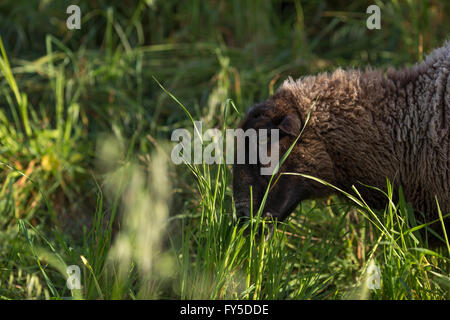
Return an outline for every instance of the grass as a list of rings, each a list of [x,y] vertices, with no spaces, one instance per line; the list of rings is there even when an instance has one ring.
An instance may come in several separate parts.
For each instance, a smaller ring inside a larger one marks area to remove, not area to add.
[[[410,205],[405,202],[400,190],[393,190],[388,180],[384,191],[387,208],[375,213],[359,195],[360,184],[350,193],[321,200],[303,202],[286,222],[275,225],[272,237],[266,237],[269,225],[256,214],[243,228],[235,224],[229,165],[172,165],[170,135],[175,128],[192,128],[192,120],[202,120],[205,126],[223,129],[235,127],[248,107],[267,98],[288,75],[297,76],[331,70],[336,67],[397,66],[414,63],[449,36],[448,4],[432,1],[378,3],[382,13],[382,29],[378,31],[365,29],[365,4],[317,1],[227,1],[186,2],[170,1],[78,1],[82,11],[82,30],[70,31],[65,27],[66,7],[74,1],[5,0],[0,5],[0,261],[0,299],[432,299],[449,299],[449,241],[445,233],[441,246],[430,247],[424,225],[413,217]],[[66,268],[71,264],[81,267],[81,289],[68,290]],[[370,290],[374,266],[379,267],[380,289]],[[440,212],[439,226],[448,213]],[[398,193],[400,201],[393,204],[392,197]]]

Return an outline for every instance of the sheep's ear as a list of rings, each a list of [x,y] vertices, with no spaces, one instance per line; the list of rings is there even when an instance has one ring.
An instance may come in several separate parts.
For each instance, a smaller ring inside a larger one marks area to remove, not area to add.
[[[278,126],[279,129],[286,134],[296,137],[300,134],[301,128],[301,122],[298,116],[294,115],[288,114],[282,120]]]

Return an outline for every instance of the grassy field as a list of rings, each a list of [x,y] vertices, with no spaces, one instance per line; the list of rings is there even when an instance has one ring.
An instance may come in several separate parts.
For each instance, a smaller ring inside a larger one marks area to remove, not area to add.
[[[450,249],[448,239],[442,239],[442,245],[429,247],[426,234],[419,231],[427,228],[413,218],[411,206],[402,200],[401,191],[392,189],[387,181],[385,210],[374,212],[363,202],[356,186],[353,194],[302,203],[288,220],[277,225],[272,237],[264,237],[268,225],[257,217],[241,228],[233,220],[231,168],[225,165],[174,165],[169,157],[174,143],[169,140],[175,128],[192,128],[191,118],[210,128],[234,128],[250,105],[266,99],[286,78],[333,70],[338,67],[365,68],[367,66],[384,68],[418,63],[433,48],[440,46],[450,33],[450,3],[444,1],[372,1],[381,7],[381,30],[367,30],[366,1],[250,1],[250,0],[210,1],[147,0],[106,1],[2,0],[0,4],[0,299],[450,299]],[[82,12],[81,30],[68,30],[66,9],[70,4],[78,4]],[[68,265],[80,266],[82,288],[70,290],[66,284]],[[390,199],[400,192],[400,202],[394,203]]]

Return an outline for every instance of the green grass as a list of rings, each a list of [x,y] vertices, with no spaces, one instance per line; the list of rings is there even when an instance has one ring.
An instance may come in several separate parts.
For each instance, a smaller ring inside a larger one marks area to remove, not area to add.
[[[303,202],[286,222],[277,224],[271,237],[267,237],[268,222],[261,220],[256,207],[254,218],[241,228],[234,221],[230,166],[172,165],[170,135],[175,128],[193,128],[191,120],[202,120],[205,127],[234,128],[248,107],[267,98],[288,75],[297,76],[332,70],[337,67],[380,67],[412,65],[433,48],[441,45],[449,33],[449,5],[438,1],[376,2],[382,10],[382,30],[365,29],[366,3],[335,1],[248,1],[79,1],[83,15],[81,31],[69,31],[65,26],[65,8],[74,1],[5,0],[0,3],[0,297],[4,299],[227,299],[450,299],[450,249],[446,233],[441,246],[430,246],[425,226],[415,219],[400,190],[393,190],[387,180],[385,191],[386,209],[375,213],[358,194],[363,185],[356,186],[352,193],[321,200]],[[82,290],[69,290],[66,285],[68,264],[81,267]],[[370,265],[380,269],[380,290],[370,290],[368,285]],[[449,213],[441,211],[438,226]],[[398,194],[400,201],[394,204],[391,199]]]

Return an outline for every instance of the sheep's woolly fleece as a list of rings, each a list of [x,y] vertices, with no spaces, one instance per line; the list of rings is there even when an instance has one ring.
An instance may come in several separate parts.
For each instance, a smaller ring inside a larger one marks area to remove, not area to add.
[[[395,186],[402,186],[407,201],[411,202],[415,209],[425,214],[427,222],[438,218],[436,203],[436,196],[443,214],[450,213],[450,40],[442,47],[434,50],[421,62],[412,67],[399,70],[389,69],[385,72],[369,69],[365,71],[337,69],[334,73],[303,77],[295,81],[291,78],[285,81],[273,98],[289,95],[293,95],[296,102],[294,108],[283,105],[281,113],[295,112],[303,119],[308,108],[313,107],[309,124],[326,145],[327,151],[332,159],[335,183],[346,189],[359,182],[385,189],[387,178],[395,181]],[[386,204],[386,198],[377,192],[366,195],[372,203]]]

